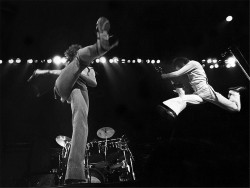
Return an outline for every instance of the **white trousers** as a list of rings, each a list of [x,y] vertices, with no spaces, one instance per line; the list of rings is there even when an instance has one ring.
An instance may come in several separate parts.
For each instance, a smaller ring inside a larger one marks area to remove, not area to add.
[[[234,91],[230,90],[228,95],[229,99],[226,98],[219,93],[214,91],[210,85],[206,90],[203,90],[201,94],[197,94],[197,93],[185,95],[184,92],[177,92],[179,95],[179,97],[174,98],[164,101],[163,104],[167,106],[173,110],[176,114],[177,115],[183,111],[186,107],[187,103],[194,104],[200,104],[206,102],[210,102],[226,110],[233,112],[239,112],[241,108],[240,97],[239,93]]]

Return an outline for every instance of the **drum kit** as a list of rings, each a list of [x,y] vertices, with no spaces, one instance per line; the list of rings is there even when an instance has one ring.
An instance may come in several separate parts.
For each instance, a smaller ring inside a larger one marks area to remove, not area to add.
[[[128,146],[128,141],[125,137],[110,139],[115,134],[115,130],[110,127],[102,127],[97,132],[97,136],[103,140],[94,139],[93,141],[87,143],[84,161],[85,167],[86,176],[88,183],[112,183],[136,180],[134,170],[133,164],[134,158],[131,151]],[[67,166],[67,162],[70,150],[71,144],[71,139],[65,136],[57,136],[56,141],[62,148],[61,152],[59,155],[59,163],[57,173],[59,185],[63,185]]]

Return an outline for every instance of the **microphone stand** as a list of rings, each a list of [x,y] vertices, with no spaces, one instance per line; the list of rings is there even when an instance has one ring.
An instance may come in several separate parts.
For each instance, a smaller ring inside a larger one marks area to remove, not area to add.
[[[229,52],[233,55],[236,60],[236,62],[239,66],[249,81],[250,81],[250,78],[248,74],[238,60],[235,56],[231,49],[232,48],[229,48]],[[241,53],[238,48],[237,48],[241,55],[243,59],[247,62]]]

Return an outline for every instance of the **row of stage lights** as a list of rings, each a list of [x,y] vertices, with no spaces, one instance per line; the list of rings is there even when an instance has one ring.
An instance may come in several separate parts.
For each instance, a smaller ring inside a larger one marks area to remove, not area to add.
[[[214,68],[216,69],[220,67],[225,66],[227,68],[231,68],[235,67],[238,60],[233,56],[232,56],[230,57],[229,57],[225,60],[224,61],[225,64],[222,63],[222,60],[219,60],[215,58],[209,58],[205,60],[204,58],[202,61],[202,65],[203,67],[207,66],[211,69],[215,69]]]
[[[120,59],[116,57],[110,58],[112,59],[107,59],[107,58],[103,56],[94,60],[95,63],[103,63],[101,64],[110,63],[120,63],[118,62],[125,63],[142,63],[145,61],[139,58],[131,60],[121,59]],[[56,56],[55,57],[51,59],[38,61],[39,60],[28,59],[27,62],[28,64],[37,63],[49,63],[49,64],[53,63],[57,65],[62,65],[66,63],[67,61],[68,60],[64,57]],[[9,64],[13,64],[14,63],[19,64],[22,62],[20,58],[16,58],[18,59],[10,59],[7,61]],[[151,64],[157,63],[157,64],[161,62],[160,60],[156,60],[152,59],[153,60],[148,59],[144,62],[148,63],[152,63]],[[2,62],[4,61],[0,60],[0,64],[4,63]]]
[[[215,58],[209,58],[205,60],[204,58],[202,61],[202,66],[204,67],[206,66],[210,68],[211,69],[216,69],[220,67],[225,65],[227,69],[228,68],[232,68],[236,66],[236,62],[239,61],[233,56],[228,58],[224,61],[226,63],[224,64],[223,65],[222,61]],[[148,64],[158,64],[162,61],[151,59],[153,60],[148,59],[145,61],[141,59],[125,60],[127,59],[120,59],[116,57],[109,59],[105,58],[107,57],[102,56],[102,57],[95,59],[95,63],[100,63],[104,64],[109,62],[110,63],[120,63],[118,62],[125,63],[141,63],[145,62]],[[28,64],[37,63],[49,63],[49,64],[53,63],[57,65],[62,65],[66,63],[67,61],[65,57],[55,56],[55,57],[51,59],[38,61],[39,60],[28,59],[27,62]],[[10,64],[17,63],[15,64],[19,64],[21,63],[21,59],[19,58],[15,59],[12,59],[8,60],[8,63]],[[2,62],[4,61],[0,60],[0,64],[4,63]]]

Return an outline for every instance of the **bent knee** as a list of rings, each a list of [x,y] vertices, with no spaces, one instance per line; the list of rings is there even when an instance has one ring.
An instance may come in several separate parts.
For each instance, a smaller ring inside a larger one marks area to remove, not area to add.
[[[235,113],[240,112],[241,109],[237,107],[238,108],[233,108],[229,109],[230,112]]]

